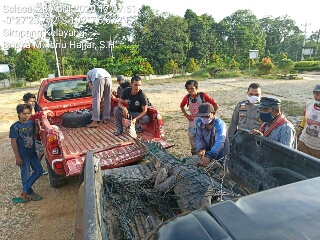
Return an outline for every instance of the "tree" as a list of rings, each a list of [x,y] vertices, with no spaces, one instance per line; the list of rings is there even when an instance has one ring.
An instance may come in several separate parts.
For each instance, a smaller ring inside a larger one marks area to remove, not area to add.
[[[179,65],[184,65],[186,61],[186,56],[187,52],[190,47],[190,43],[189,38],[187,31],[187,24],[184,19],[178,16],[174,16],[166,14],[156,15],[152,19],[148,20],[146,24],[141,29],[141,23],[137,22],[135,23],[137,27],[134,28],[134,40],[135,44],[139,45],[139,49],[142,57],[147,58],[148,60],[155,69],[155,71],[159,73],[163,72],[163,67],[170,59],[174,59]]]
[[[33,46],[32,45],[28,48],[24,48],[17,54],[16,67],[16,72],[18,77],[24,77],[29,81],[36,81],[41,79],[42,78],[47,76],[48,72],[48,68],[45,60],[41,51]]]
[[[199,67],[196,63],[194,59],[195,58],[190,58],[186,66],[186,71],[190,73],[192,73],[199,69]]]
[[[266,17],[259,20],[260,24],[264,31],[266,35],[266,45],[265,50],[270,53],[270,55],[274,56],[275,61],[281,61],[281,53],[285,53],[291,59],[295,59],[299,56],[300,58],[301,49],[303,38],[301,30],[296,25],[295,21],[291,19],[286,15],[286,16],[274,18],[270,17]]]
[[[187,8],[184,18],[187,21],[188,25],[189,36],[191,44],[191,48],[188,52],[187,58],[193,58],[199,62],[201,66],[206,66],[210,61],[210,56],[215,52],[218,47],[217,39],[214,28],[215,26],[215,22],[213,18],[209,15],[205,14],[198,16],[191,10]]]
[[[242,62],[242,59],[248,59],[248,53],[250,49],[254,49],[259,50],[260,54],[264,54],[265,42],[265,34],[257,18],[251,11],[247,9],[248,10],[239,10],[227,17],[222,20],[221,26],[223,26],[224,31],[223,36],[227,37],[227,41],[225,52],[229,57],[233,57],[238,62]]]

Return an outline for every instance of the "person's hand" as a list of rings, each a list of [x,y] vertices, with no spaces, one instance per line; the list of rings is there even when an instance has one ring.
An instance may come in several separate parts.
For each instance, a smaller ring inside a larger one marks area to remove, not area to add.
[[[123,117],[128,118],[129,118],[128,108],[127,110],[127,108],[123,108],[122,112],[123,110]]]
[[[136,118],[135,118],[131,120],[131,125],[135,125],[137,120]]]
[[[187,115],[186,117],[188,120],[188,121],[192,122],[194,119],[195,118],[191,115]]]
[[[262,135],[264,134],[260,131],[255,129],[252,129],[249,134],[258,135],[264,136]]]
[[[21,157],[16,157],[16,165],[20,167],[21,166],[23,165],[23,161]]]
[[[211,161],[207,156],[203,156],[200,161],[199,164],[201,166],[207,166],[210,162]]]
[[[206,151],[204,150],[200,150],[198,153],[199,158],[201,158],[205,155]]]

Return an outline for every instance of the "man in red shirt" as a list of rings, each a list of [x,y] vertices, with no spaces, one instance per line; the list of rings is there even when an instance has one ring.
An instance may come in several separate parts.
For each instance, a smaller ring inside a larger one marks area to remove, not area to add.
[[[217,112],[219,106],[217,102],[206,93],[202,92],[198,92],[198,82],[195,80],[189,80],[185,83],[185,87],[188,92],[188,94],[184,96],[180,105],[181,110],[184,115],[189,122],[189,124],[188,135],[191,147],[191,154],[193,155],[197,155],[197,151],[195,143],[196,131],[196,119],[197,119],[196,115],[198,111],[198,107],[203,103],[211,103],[214,108],[215,112]],[[189,107],[190,114],[188,114],[185,108],[185,106]]]

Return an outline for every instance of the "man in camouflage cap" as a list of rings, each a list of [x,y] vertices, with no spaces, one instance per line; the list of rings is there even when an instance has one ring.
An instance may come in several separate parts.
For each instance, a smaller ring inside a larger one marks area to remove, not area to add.
[[[256,129],[251,130],[251,134],[255,134],[264,136],[283,144],[296,149],[296,133],[293,124],[287,120],[285,116],[281,113],[280,106],[282,101],[276,98],[266,97],[262,97],[259,105],[258,105],[260,113],[260,118],[264,123],[261,125],[260,130],[254,130]]]

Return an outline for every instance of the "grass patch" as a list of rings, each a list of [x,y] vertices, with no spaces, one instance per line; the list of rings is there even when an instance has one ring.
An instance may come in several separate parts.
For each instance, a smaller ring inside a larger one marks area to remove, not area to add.
[[[302,116],[303,112],[304,112],[305,106],[290,100],[283,100],[281,106],[281,111],[285,113],[285,115],[296,116]]]
[[[215,78],[227,78],[240,77],[242,76],[241,72],[237,70],[232,70],[234,71],[225,71],[217,72],[215,76]]]
[[[25,82],[20,80],[19,81],[15,81],[11,82],[10,87],[13,88],[20,88],[25,87]]]

